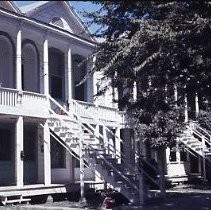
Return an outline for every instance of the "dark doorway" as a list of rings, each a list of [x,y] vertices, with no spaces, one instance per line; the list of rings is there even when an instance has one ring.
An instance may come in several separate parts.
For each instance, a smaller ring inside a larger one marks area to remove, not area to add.
[[[33,184],[37,182],[37,127],[32,125],[25,125],[24,128],[24,179],[24,184]]]

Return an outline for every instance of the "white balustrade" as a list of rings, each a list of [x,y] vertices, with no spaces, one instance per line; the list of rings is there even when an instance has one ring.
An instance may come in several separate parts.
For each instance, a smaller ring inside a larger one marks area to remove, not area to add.
[[[82,101],[72,101],[72,107],[75,113],[80,116],[84,118],[96,118],[103,121],[111,122],[115,122],[122,123],[122,114],[121,116],[117,109],[103,106],[97,106],[91,103]]]
[[[37,93],[32,92],[28,92],[24,91],[23,94],[22,99],[22,103],[24,107],[27,106],[25,107],[33,106],[29,108],[31,108],[34,107],[35,109],[36,105],[38,107],[42,107],[46,106],[47,101],[47,97],[45,95]]]
[[[16,89],[13,89],[0,87],[0,106],[4,106],[5,108],[0,110],[4,113],[6,113],[9,111],[10,113],[14,113],[23,115],[27,114],[35,116],[38,114],[39,115],[46,115],[48,114],[49,102],[46,96],[38,93],[29,92],[25,91],[20,91]]]
[[[12,107],[16,106],[18,97],[18,90],[11,89],[7,88],[4,88],[0,87],[0,105],[4,106],[8,106]]]

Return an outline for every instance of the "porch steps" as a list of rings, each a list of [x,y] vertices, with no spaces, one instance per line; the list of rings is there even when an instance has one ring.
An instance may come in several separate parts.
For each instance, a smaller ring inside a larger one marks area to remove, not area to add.
[[[17,194],[11,193],[3,193],[5,194],[0,194],[0,201],[4,206],[8,204],[21,203],[28,203],[32,200],[29,198],[24,198],[22,194],[19,194],[15,193]]]
[[[191,122],[185,131],[181,135],[177,140],[182,143],[194,154],[198,155],[203,158],[204,157],[208,161],[211,163],[211,157],[210,159],[211,153],[211,135],[210,133],[195,122]]]

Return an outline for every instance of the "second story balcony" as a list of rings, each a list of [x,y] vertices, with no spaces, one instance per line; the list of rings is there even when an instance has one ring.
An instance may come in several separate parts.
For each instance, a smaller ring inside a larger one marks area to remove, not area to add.
[[[51,104],[47,95],[31,92],[25,91],[21,91],[14,89],[0,87],[0,115],[22,116],[29,117],[41,118],[46,119],[49,117],[49,111]],[[103,124],[107,126],[115,127],[117,126],[124,127],[125,125],[124,117],[125,115],[117,109],[104,106],[96,106],[95,104],[87,102],[74,100],[72,99],[70,103],[69,112],[75,114],[83,120],[81,121],[96,124]],[[66,118],[68,116],[63,115],[62,118]]]

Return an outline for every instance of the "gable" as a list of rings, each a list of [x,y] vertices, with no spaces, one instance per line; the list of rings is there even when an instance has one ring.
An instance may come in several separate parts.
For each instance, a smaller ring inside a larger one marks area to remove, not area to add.
[[[0,7],[10,11],[20,13],[20,11],[16,5],[14,5],[16,4],[11,1],[0,1]]]
[[[21,8],[22,12],[23,12],[28,16],[38,20],[46,23],[51,24],[59,28],[61,28],[72,33],[87,39],[93,41],[88,30],[87,31],[81,22],[81,21],[68,2],[64,1],[51,1],[40,2],[40,1],[35,3]]]

